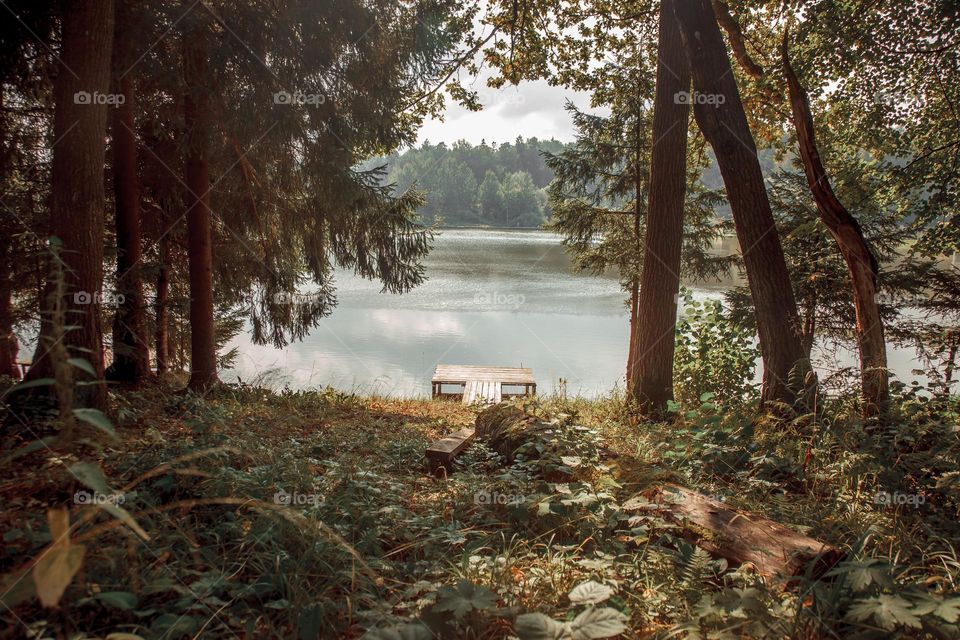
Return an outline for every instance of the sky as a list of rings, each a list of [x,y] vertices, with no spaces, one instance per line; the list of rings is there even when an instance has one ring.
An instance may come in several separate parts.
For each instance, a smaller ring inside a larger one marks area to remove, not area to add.
[[[449,102],[443,120],[433,119],[426,121],[420,132],[418,145],[428,141],[434,144],[441,142],[450,143],[463,139],[473,144],[514,141],[517,136],[546,139],[555,138],[564,142],[572,141],[575,134],[570,116],[563,108],[568,99],[582,110],[589,110],[590,105],[589,94],[551,86],[544,80],[527,81],[515,86],[508,86],[501,89],[486,88],[485,76],[481,76],[472,82],[467,81],[467,87],[478,92],[484,110],[473,113]]]

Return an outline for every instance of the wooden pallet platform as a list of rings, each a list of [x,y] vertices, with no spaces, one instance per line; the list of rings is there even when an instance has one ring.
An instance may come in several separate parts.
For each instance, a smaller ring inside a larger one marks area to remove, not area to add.
[[[463,404],[485,404],[498,403],[504,398],[522,395],[536,394],[536,382],[531,368],[466,365],[449,365],[439,364],[432,379],[432,397],[461,397]],[[458,393],[445,393],[442,385],[456,385],[461,387],[462,391]],[[508,389],[513,387],[516,391]]]

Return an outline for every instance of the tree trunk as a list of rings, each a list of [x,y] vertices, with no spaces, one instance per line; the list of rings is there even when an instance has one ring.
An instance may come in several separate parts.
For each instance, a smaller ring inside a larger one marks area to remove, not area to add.
[[[67,322],[75,327],[65,333],[63,341],[71,356],[88,360],[101,382],[104,372],[100,304],[103,298],[104,163],[108,105],[114,20],[114,0],[98,0],[94,2],[69,2],[64,5],[60,67],[54,86],[55,108],[53,138],[59,142],[53,147],[51,213],[52,233],[64,243],[61,257],[66,287],[64,301]],[[47,317],[43,323],[28,379],[51,377],[52,361],[47,355],[52,345],[50,313],[54,305],[55,287],[47,286],[45,300]],[[78,388],[77,402],[103,409],[108,401],[103,382]],[[78,369],[78,378],[87,377]]]
[[[169,296],[169,266],[170,254],[169,241],[165,230],[166,224],[163,224],[164,232],[159,241],[159,268],[156,282],[155,317],[155,352],[157,376],[163,375],[169,371],[168,300]]]
[[[756,150],[716,18],[708,0],[676,0],[675,11],[690,62],[695,92],[692,96],[697,124],[715,152],[733,214],[737,236],[741,246],[756,317],[764,370],[761,399],[765,404],[774,401],[792,402],[800,390],[790,384],[790,375],[795,366],[810,367],[804,357],[800,324],[788,271],[770,207]]]
[[[819,153],[807,94],[789,61],[788,32],[785,32],[782,47],[782,63],[787,82],[794,124],[805,173],[821,219],[836,242],[846,263],[853,287],[853,295],[856,314],[856,331],[859,350],[862,382],[862,414],[866,419],[883,414],[887,409],[889,398],[886,351],[883,325],[876,297],[877,262],[865,238],[858,222],[847,210],[834,193]]]
[[[12,302],[13,290],[13,283],[9,275],[13,272],[8,255],[4,264],[0,264],[3,271],[0,275],[0,376],[7,376],[17,380],[21,378],[17,358],[19,349],[17,339],[14,330],[13,306]]]
[[[190,390],[204,391],[217,382],[212,281],[212,255],[209,151],[212,123],[208,91],[208,53],[206,25],[201,23],[187,35],[184,48],[184,74],[186,89],[184,104],[184,112],[188,138],[185,163],[185,181],[188,191],[187,198],[188,202],[187,219],[190,299],[191,363]]]
[[[634,264],[634,274],[631,284],[630,309],[630,325],[626,379],[627,394],[631,396],[634,382],[637,341],[636,336],[638,327],[639,305],[639,278],[640,264]],[[639,258],[641,236],[641,201],[642,185],[640,169],[641,165],[640,151],[641,147],[641,140],[638,124],[635,128],[634,135],[636,153],[634,171],[634,190],[633,233],[636,254]]]
[[[626,372],[626,383],[629,394],[633,386],[634,375],[635,367],[634,362],[637,343],[636,335],[638,322],[639,281],[639,280],[636,276],[632,281],[631,285],[630,304],[630,324],[628,354]]]
[[[817,325],[816,321],[817,299],[817,293],[813,292],[811,295],[804,313],[802,337],[802,341],[805,357],[810,360],[813,346],[815,341],[816,331]]]
[[[114,67],[121,73],[127,72],[117,80],[117,88],[125,100],[114,110],[112,121],[113,155],[113,175],[116,210],[117,270],[117,307],[113,328],[113,362],[107,373],[111,380],[140,385],[150,373],[141,269],[141,219],[137,145],[135,130],[135,82],[133,74],[128,71],[131,60],[131,35],[125,30],[126,22],[117,21],[122,25],[115,34]],[[126,6],[121,2],[120,11]]]
[[[657,416],[665,414],[667,401],[673,399],[673,368],[677,306],[683,236],[683,214],[686,180],[686,162],[689,104],[681,96],[690,89],[690,67],[683,48],[672,0],[662,0],[658,44],[658,66],[654,104],[653,133],[645,249],[640,287],[639,314],[636,341],[632,394],[642,413]]]

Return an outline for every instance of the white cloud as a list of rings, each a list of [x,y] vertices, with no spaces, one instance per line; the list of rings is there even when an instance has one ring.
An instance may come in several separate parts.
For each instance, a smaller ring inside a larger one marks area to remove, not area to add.
[[[482,76],[470,84],[470,88],[477,91],[481,102],[485,108],[478,112],[471,112],[449,102],[443,120],[433,119],[426,121],[419,134],[418,145],[428,140],[434,144],[441,142],[451,143],[463,139],[473,144],[512,141],[519,136],[526,138],[533,137],[544,139],[554,138],[567,142],[572,141],[575,134],[570,116],[563,108],[569,99],[581,109],[589,109],[589,94],[550,85],[544,80],[522,82],[518,85],[496,89],[486,88],[486,77]]]

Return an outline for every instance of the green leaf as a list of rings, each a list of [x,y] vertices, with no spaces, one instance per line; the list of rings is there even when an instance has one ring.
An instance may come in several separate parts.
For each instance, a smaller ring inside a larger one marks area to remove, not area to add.
[[[892,630],[899,625],[920,628],[921,624],[919,619],[912,610],[912,604],[907,600],[899,596],[887,594],[882,594],[875,597],[855,601],[844,618],[862,623],[872,617],[884,630]]]
[[[111,591],[99,593],[88,599],[97,601],[109,608],[124,610],[132,610],[136,608],[138,604],[138,599],[136,595],[132,593],[123,591]]]
[[[950,623],[956,623],[960,617],[960,598],[950,598],[938,604],[938,605],[932,612],[932,614]]]
[[[890,587],[894,584],[890,576],[890,565],[875,558],[863,561],[846,561],[828,572],[826,576],[846,575],[848,583],[853,590],[857,592],[863,591],[874,582],[882,586]]]
[[[589,607],[568,624],[574,640],[590,640],[614,636],[626,630],[626,616],[614,608],[601,608]]]
[[[514,633],[522,640],[561,640],[566,634],[567,626],[541,613],[529,613],[518,615],[514,623]]]
[[[112,491],[108,484],[107,480],[101,469],[95,464],[88,462],[79,462],[69,466],[69,471],[73,475],[83,484],[94,491],[104,494],[108,494]]]
[[[90,362],[83,358],[70,358],[66,361],[73,366],[82,370],[92,376],[97,377],[96,372]]]
[[[610,586],[601,584],[594,581],[587,581],[575,587],[569,594],[570,601],[574,604],[588,605],[597,604],[610,598],[613,594],[613,590]]]
[[[191,616],[179,615],[171,613],[164,613],[154,619],[150,627],[154,637],[161,638],[164,640],[171,640],[180,638],[185,635],[191,636],[195,634],[202,624],[204,620]]]
[[[130,513],[123,508],[115,504],[108,502],[101,502],[96,505],[126,525],[145,541],[149,541],[150,538],[146,531],[139,525]]]
[[[435,636],[432,631],[421,623],[418,622],[371,630],[362,636],[362,640],[435,640]]]
[[[51,436],[41,439],[35,440],[17,449],[4,458],[0,462],[0,466],[4,466],[8,463],[22,456],[47,448],[57,440],[56,436]]]
[[[498,596],[488,588],[476,585],[468,580],[462,580],[454,587],[448,585],[440,588],[438,592],[436,604],[433,608],[437,611],[450,611],[458,619],[473,609],[481,610],[495,608]]]
[[[20,391],[41,386],[47,386],[55,384],[55,380],[52,378],[39,378],[37,379],[31,380],[20,383],[12,387],[6,392],[3,395],[5,396]]]
[[[73,413],[76,418],[90,424],[103,431],[112,437],[116,438],[116,433],[111,422],[100,410],[93,408],[78,408],[73,410]]]

